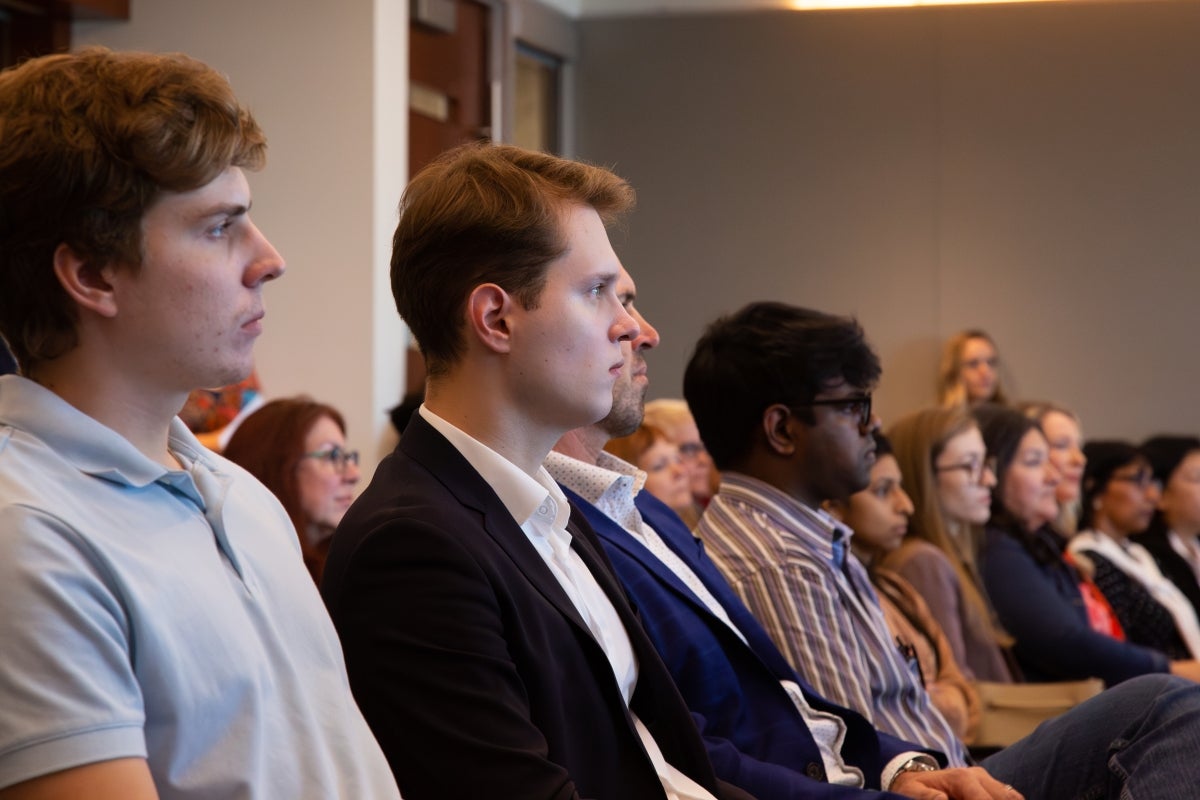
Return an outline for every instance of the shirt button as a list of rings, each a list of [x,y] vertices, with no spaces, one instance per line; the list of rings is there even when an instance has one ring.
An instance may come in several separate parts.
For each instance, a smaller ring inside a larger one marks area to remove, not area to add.
[[[542,516],[548,516],[550,513],[550,508],[546,505],[541,505],[538,509],[538,514]]]
[[[824,768],[819,763],[811,762],[805,767],[805,774],[809,777],[815,780],[824,781],[826,780],[826,776]]]

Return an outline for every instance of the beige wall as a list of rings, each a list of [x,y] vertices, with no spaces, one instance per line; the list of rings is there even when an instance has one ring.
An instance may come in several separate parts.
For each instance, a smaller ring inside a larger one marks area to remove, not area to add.
[[[709,319],[753,299],[772,297],[859,316],[885,361],[879,405],[886,419],[930,401],[939,340],[965,325],[980,325],[996,335],[1022,396],[1054,398],[1079,410],[1090,434],[1140,436],[1159,430],[1200,431],[1192,322],[1200,275],[1200,111],[1194,83],[1200,71],[1200,2],[1145,2],[799,14],[786,12],[595,19],[578,22],[576,153],[615,167],[639,188],[640,203],[619,248],[640,285],[643,309],[665,334],[652,362],[655,396],[676,395],[689,347]],[[76,43],[190,52],[224,70],[255,111],[272,141],[268,168],[252,178],[256,220],[289,260],[289,274],[268,290],[269,316],[258,359],[269,394],[309,392],[347,411],[353,445],[375,454],[392,443],[383,412],[400,395],[402,336],[386,284],[388,245],[405,170],[407,3],[390,0],[134,0],[131,22],[77,24]]]
[[[1055,399],[1079,410],[1089,434],[1139,437],[1156,431],[1200,431],[1200,367],[1195,356],[1195,311],[1200,282],[1200,110],[1195,83],[1200,72],[1200,4],[1145,2],[839,12],[611,18],[581,21],[577,152],[581,157],[612,165],[639,189],[639,205],[619,250],[639,284],[641,308],[661,330],[665,341],[651,361],[652,395],[679,395],[683,366],[705,322],[750,300],[773,298],[859,316],[885,363],[879,405],[886,420],[930,401],[940,340],[964,326],[981,326],[996,336],[1021,396]]]
[[[381,0],[133,0],[128,23],[76,23],[74,45],[102,44],[113,48],[187,52],[227,74],[241,99],[250,106],[269,138],[268,166],[250,177],[254,201],[253,218],[288,261],[288,273],[266,290],[268,314],[257,354],[260,376],[269,397],[308,393],[341,409],[348,419],[351,445],[364,450],[364,473],[369,475],[380,450],[392,444],[385,409],[399,400],[403,370],[403,331],[391,299],[386,272],[397,202],[404,184],[407,158],[407,3]]]

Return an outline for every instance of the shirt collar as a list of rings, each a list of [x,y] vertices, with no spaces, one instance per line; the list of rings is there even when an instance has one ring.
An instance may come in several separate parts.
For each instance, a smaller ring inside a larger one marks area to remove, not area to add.
[[[506,458],[436,414],[422,404],[418,410],[420,416],[445,437],[492,488],[506,509],[519,525],[524,526],[543,503],[552,502],[554,509],[554,528],[565,530],[570,511],[566,497],[545,468],[541,466],[533,476],[526,473]]]
[[[854,532],[850,527],[839,521],[822,509],[814,509],[799,501],[768,483],[744,474],[728,471],[722,473],[718,496],[727,500],[751,506],[768,515],[782,521],[778,527],[791,532],[809,542],[831,562],[835,561],[835,541],[839,542],[838,547],[843,554],[849,545]]]
[[[168,438],[168,448],[181,462],[184,470],[170,470],[145,455],[123,436],[77,408],[52,391],[22,376],[9,375],[0,377],[0,424],[9,425],[38,438],[57,454],[85,474],[139,489],[155,482],[161,482],[189,497],[203,507],[204,503],[188,474],[198,465],[215,473],[220,472],[217,463],[178,417],[171,420]]]
[[[571,457],[553,450],[547,457],[543,465],[557,481],[579,495],[593,505],[599,505],[604,498],[627,493],[630,498],[635,497],[645,485],[646,473],[606,451],[602,451],[596,464]]]

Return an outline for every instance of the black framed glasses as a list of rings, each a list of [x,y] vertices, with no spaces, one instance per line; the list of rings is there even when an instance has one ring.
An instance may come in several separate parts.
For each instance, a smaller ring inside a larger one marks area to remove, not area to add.
[[[965,472],[972,483],[980,483],[985,472],[990,472],[995,477],[997,468],[997,461],[994,456],[983,459],[972,458],[959,463],[944,465],[935,465],[933,470],[937,473],[959,471]]]
[[[345,450],[337,446],[323,450],[310,452],[302,454],[304,458],[310,458],[329,463],[337,472],[345,472],[349,464],[357,466],[359,462],[359,452],[354,450]]]
[[[1120,474],[1114,474],[1110,476],[1110,481],[1121,481],[1136,484],[1141,490],[1146,490],[1152,488],[1161,491],[1162,487],[1162,483],[1154,477],[1152,469],[1146,467],[1142,467],[1132,473]]]
[[[846,413],[856,416],[858,425],[862,429],[869,429],[872,413],[872,393],[864,393],[858,395],[836,398],[815,399],[806,403],[798,403],[795,407],[806,407],[827,406],[840,409]]]

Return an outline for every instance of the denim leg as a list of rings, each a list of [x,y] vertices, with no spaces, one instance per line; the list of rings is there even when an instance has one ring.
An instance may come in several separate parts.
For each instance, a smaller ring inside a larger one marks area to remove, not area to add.
[[[985,759],[981,764],[999,780],[1014,786],[1030,800],[1194,800],[1200,791],[1200,685],[1168,675],[1146,675],[1123,682],[1058,717],[1045,722],[1026,738]]]

